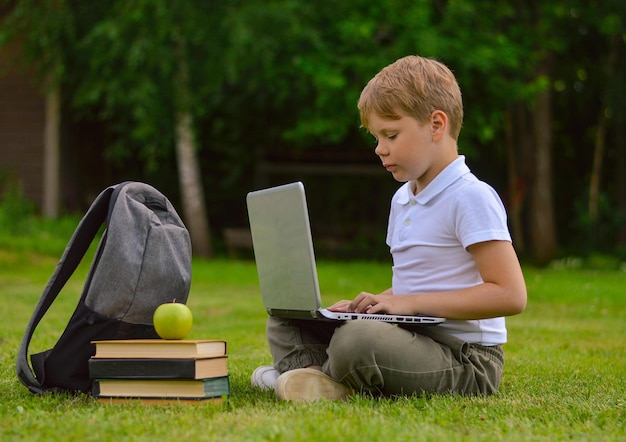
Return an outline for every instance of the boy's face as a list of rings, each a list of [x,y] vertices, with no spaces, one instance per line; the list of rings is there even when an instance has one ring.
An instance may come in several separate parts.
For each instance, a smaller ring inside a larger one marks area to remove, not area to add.
[[[441,137],[437,136],[441,128],[437,121],[438,117],[434,111],[427,123],[422,123],[414,118],[402,114],[401,118],[396,120],[381,117],[375,114],[369,119],[370,132],[377,141],[375,152],[381,160],[383,165],[393,176],[399,182],[416,181],[418,191],[424,187],[450,162],[450,158],[444,154],[446,151],[441,144]]]

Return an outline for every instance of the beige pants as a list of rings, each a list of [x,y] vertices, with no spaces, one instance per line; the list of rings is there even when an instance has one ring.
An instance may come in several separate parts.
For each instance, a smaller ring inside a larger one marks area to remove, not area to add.
[[[502,375],[504,356],[500,346],[490,347],[467,343],[445,333],[437,331],[437,326],[399,326],[377,321],[361,320],[342,323],[311,320],[289,320],[270,317],[267,323],[267,338],[276,369],[281,372],[313,365],[321,365],[326,374],[358,391],[386,395],[403,395],[454,392],[463,395],[488,395],[497,391]]]

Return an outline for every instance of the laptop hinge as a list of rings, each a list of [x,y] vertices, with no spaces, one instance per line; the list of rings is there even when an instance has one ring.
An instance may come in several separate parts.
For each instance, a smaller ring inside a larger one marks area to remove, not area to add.
[[[287,309],[276,309],[266,308],[267,312],[270,316],[274,316],[283,318],[298,319],[316,319],[318,316],[316,311],[293,310]]]

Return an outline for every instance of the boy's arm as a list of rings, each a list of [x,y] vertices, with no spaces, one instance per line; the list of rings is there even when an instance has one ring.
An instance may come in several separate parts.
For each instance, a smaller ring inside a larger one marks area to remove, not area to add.
[[[448,292],[413,294],[398,296],[385,292],[379,296],[361,292],[347,307],[348,311],[374,313],[381,312],[406,315],[421,314],[462,320],[479,319],[518,314],[524,310],[527,297],[526,288],[519,261],[511,243],[507,241],[488,241],[475,244],[468,248],[475,262],[484,282],[476,286],[465,289]]]

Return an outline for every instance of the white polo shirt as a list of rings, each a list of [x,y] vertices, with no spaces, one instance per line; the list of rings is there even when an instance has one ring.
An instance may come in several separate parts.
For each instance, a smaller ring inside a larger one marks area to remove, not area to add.
[[[387,240],[393,259],[393,270],[392,285],[393,293],[398,295],[448,291],[475,286],[483,282],[467,247],[476,243],[492,240],[512,241],[507,224],[506,212],[501,200],[493,188],[476,178],[466,165],[464,156],[460,156],[449,165],[424,189],[417,195],[413,195],[410,183],[405,183],[392,197],[387,236]],[[504,317],[465,321],[449,320],[437,327],[467,342],[488,345],[502,344],[506,342],[507,334]]]

